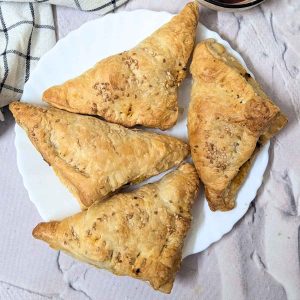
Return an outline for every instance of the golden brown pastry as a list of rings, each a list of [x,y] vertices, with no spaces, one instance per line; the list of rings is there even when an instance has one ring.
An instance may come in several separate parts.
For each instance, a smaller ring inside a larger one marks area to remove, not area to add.
[[[168,174],[159,182],[146,185],[139,189],[130,193],[120,193],[103,202],[97,202],[87,210],[58,222],[54,221],[46,223],[40,223],[33,231],[33,236],[46,242],[54,249],[65,251],[78,259],[91,264],[97,267],[106,269],[118,275],[125,275],[150,282],[153,288],[167,293],[171,291],[176,273],[180,266],[183,242],[191,223],[191,207],[198,192],[199,180],[195,168],[189,164],[183,164],[176,170]]]
[[[44,158],[53,168],[57,175],[79,201],[83,208],[88,207],[94,202],[103,198],[127,183],[143,181],[145,179],[158,174],[180,163],[189,153],[188,145],[175,138],[154,133],[128,129],[116,124],[111,124],[93,117],[79,115],[52,108],[47,109],[22,103],[16,102],[9,106],[16,120],[26,131],[31,141]]]
[[[95,66],[78,77],[70,80],[58,86],[51,87],[44,92],[43,100],[58,108],[73,112],[100,116],[109,121],[129,127],[139,124],[148,127],[154,127],[164,130],[171,127],[176,123],[178,116],[177,93],[178,87],[186,75],[186,66],[194,46],[196,28],[198,21],[198,6],[197,2],[187,4],[182,12],[131,50],[109,57],[98,62]]]
[[[192,157],[199,175],[205,186],[205,193],[211,210],[220,210],[224,211],[234,209],[236,194],[244,181],[250,169],[252,161],[260,146],[267,141],[281,129],[287,122],[286,118],[261,89],[259,85],[236,59],[227,52],[224,47],[213,40],[209,39],[202,42],[196,47],[191,66],[191,70],[193,77],[192,97],[189,109],[188,120],[188,128]]]

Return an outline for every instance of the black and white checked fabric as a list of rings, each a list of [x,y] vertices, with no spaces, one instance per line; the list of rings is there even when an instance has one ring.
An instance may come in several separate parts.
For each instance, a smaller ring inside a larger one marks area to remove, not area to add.
[[[40,57],[52,47],[56,42],[53,16],[51,4],[67,6],[90,12],[95,12],[101,14],[105,14],[115,9],[129,0],[30,0],[16,0],[14,1],[1,1],[0,4],[0,98],[0,109],[15,100],[19,100],[22,95],[24,83],[28,80],[30,73],[36,65]],[[0,120],[3,118],[0,110]]]

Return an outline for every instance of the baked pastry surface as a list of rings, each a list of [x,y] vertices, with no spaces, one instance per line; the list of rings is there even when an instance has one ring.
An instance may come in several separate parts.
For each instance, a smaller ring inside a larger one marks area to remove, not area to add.
[[[100,268],[106,269],[118,275],[125,275],[150,282],[153,288],[167,293],[171,291],[176,273],[180,267],[183,242],[191,223],[191,207],[198,193],[199,181],[195,168],[189,164],[183,164],[176,170],[166,175],[158,182],[146,185],[135,191],[128,193],[120,193],[103,202],[97,202],[87,210],[65,219],[59,222],[55,221],[38,224],[33,231],[33,236],[46,242],[54,249],[62,250],[76,258]]]
[[[238,61],[226,51],[224,47],[210,38],[198,44],[194,52],[191,68],[191,72],[193,76],[193,84],[188,116],[188,130],[192,156],[194,162],[199,175],[205,186],[205,193],[211,209],[226,211],[234,208],[236,195],[247,175],[259,147],[267,141],[281,129],[287,123],[287,119],[262,90],[258,84]]]
[[[32,143],[41,154],[46,162],[51,165],[57,175],[79,201],[83,209],[89,207],[94,201],[104,199],[107,195],[128,183],[139,182],[165,171],[178,164],[189,154],[189,146],[175,138],[150,132],[128,129],[116,124],[107,123],[94,117],[78,115],[53,108],[43,108],[18,102],[14,102],[9,106],[16,120],[25,130]]]
[[[145,126],[159,128],[163,130],[170,128],[176,123],[178,116],[177,91],[180,84],[186,75],[186,66],[194,46],[195,37],[198,20],[198,4],[189,2],[180,14],[174,17],[166,24],[160,28],[134,48],[119,54],[111,56],[98,62],[95,66],[78,77],[70,80],[60,85],[51,87],[44,92],[43,100],[58,108],[73,112],[100,116],[111,122],[116,123],[129,127],[140,124]]]

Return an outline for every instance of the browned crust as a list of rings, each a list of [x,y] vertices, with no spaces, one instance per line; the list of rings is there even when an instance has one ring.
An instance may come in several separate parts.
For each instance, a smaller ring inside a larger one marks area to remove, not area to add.
[[[189,149],[188,145],[175,138],[159,134],[128,129],[116,124],[111,124],[93,117],[79,115],[52,108],[43,108],[18,102],[14,102],[9,106],[16,120],[25,130],[32,143],[52,168],[60,179],[75,196],[83,208],[88,207],[97,200],[102,200],[113,191],[128,183],[141,181],[158,174],[180,163],[188,155]]]
[[[191,147],[192,157],[199,175],[205,186],[206,196],[211,210],[230,210],[234,208],[236,195],[240,187],[246,178],[259,146],[267,141],[287,124],[287,119],[262,90],[258,84],[235,58],[228,53],[222,45],[210,39],[204,41],[197,45],[194,53],[191,70],[194,79],[188,117],[189,140]]]
[[[139,124],[148,127],[153,127],[165,130],[175,125],[178,117],[177,90],[186,75],[186,66],[194,46],[195,37],[198,20],[198,3],[188,3],[182,12],[143,41],[133,49],[107,58],[100,61],[95,66],[78,77],[70,80],[58,86],[51,87],[44,92],[43,100],[56,107],[67,111],[100,116],[111,122],[120,124],[127,127],[131,127]]]
[[[64,251],[80,260],[87,262],[97,267],[106,269],[117,275],[125,275],[149,282],[153,288],[169,294],[172,288],[176,273],[180,267],[182,250],[184,240],[191,223],[191,207],[198,193],[199,181],[195,168],[189,164],[183,164],[176,170],[168,174],[159,182],[146,185],[139,189],[130,193],[120,193],[103,202],[94,204],[87,210],[58,222],[39,223],[33,231],[33,236],[46,242],[55,249]]]

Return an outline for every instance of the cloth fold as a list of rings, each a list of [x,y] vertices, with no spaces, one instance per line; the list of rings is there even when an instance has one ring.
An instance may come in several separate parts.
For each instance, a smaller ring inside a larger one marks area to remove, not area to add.
[[[0,2],[0,97],[0,108],[12,102],[21,98],[23,91],[24,85],[30,76],[30,72],[34,69],[41,56],[54,46],[56,42],[53,14],[51,5],[61,5],[76,8],[83,11],[92,12],[103,14],[113,11],[118,7],[129,0],[34,0],[30,1],[22,0],[17,1],[4,1]],[[1,110],[0,112],[0,119],[2,119]]]

